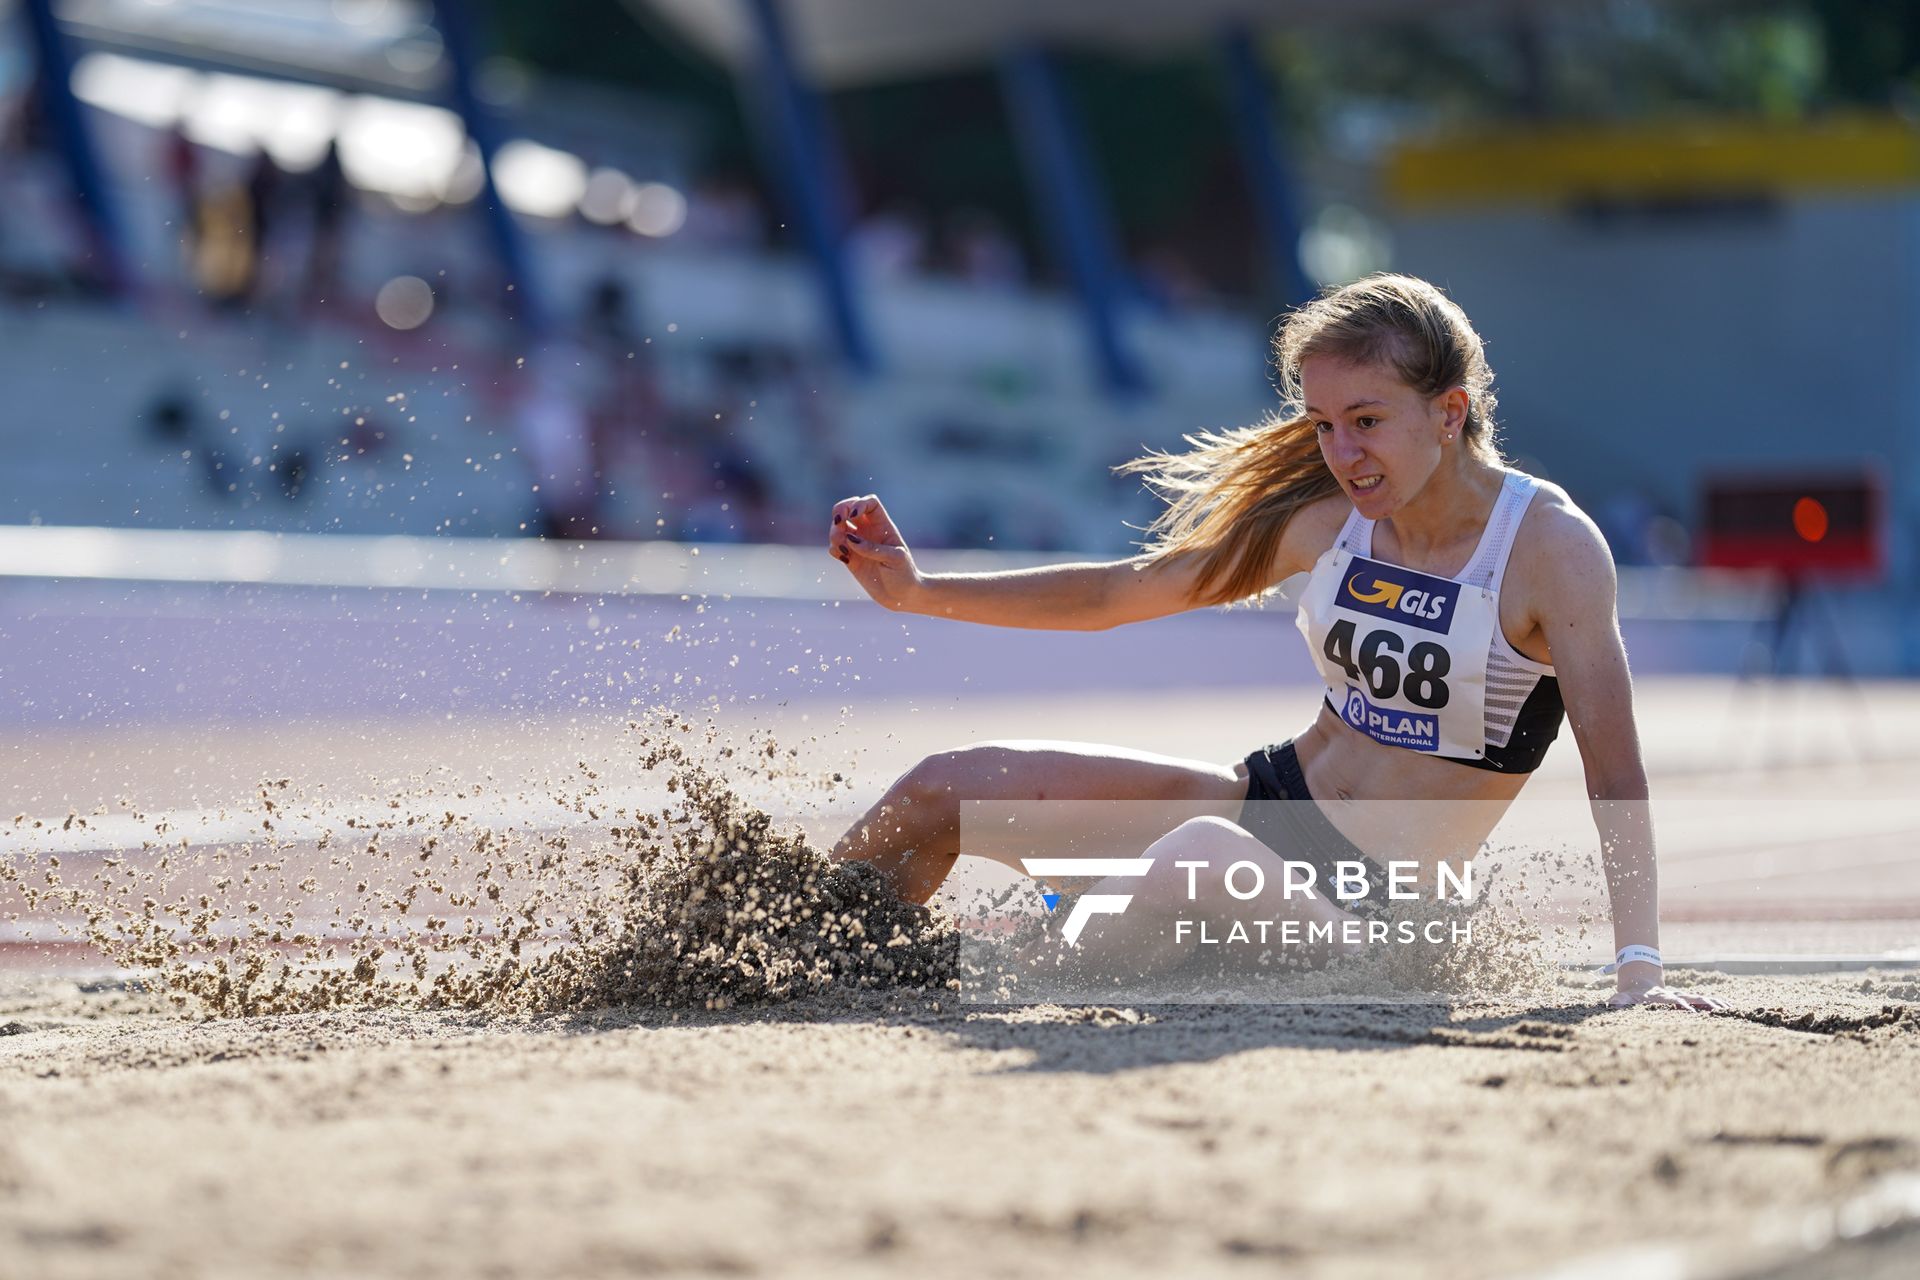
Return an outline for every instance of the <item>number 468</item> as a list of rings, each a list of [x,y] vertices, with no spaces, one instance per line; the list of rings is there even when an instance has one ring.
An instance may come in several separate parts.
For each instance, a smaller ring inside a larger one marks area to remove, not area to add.
[[[1343,618],[1329,629],[1323,648],[1326,655],[1354,680],[1364,680],[1373,699],[1391,699],[1403,690],[1408,703],[1434,711],[1447,705],[1450,694],[1444,679],[1450,669],[1450,657],[1445,647],[1433,642],[1416,642],[1406,654],[1406,668],[1403,673],[1399,658],[1403,651],[1403,641],[1397,633],[1383,629],[1370,632],[1355,650],[1356,623]]]

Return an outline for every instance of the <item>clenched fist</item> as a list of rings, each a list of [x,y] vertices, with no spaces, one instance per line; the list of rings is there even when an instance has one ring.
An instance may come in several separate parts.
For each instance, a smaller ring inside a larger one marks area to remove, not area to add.
[[[833,507],[828,544],[829,552],[846,564],[860,586],[876,602],[889,610],[911,611],[911,602],[922,580],[902,536],[877,495],[843,499]]]

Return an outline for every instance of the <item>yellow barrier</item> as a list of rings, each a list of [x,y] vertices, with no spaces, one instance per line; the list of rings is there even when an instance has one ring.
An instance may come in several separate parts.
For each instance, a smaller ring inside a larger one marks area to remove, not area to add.
[[[1625,126],[1498,127],[1475,134],[1406,144],[1389,158],[1384,177],[1387,195],[1403,211],[1492,204],[1561,204],[1594,199],[1668,199],[1750,197],[1819,191],[1858,192],[1920,187],[1920,127],[1892,116],[1848,116],[1791,124],[1746,120],[1670,120]]]

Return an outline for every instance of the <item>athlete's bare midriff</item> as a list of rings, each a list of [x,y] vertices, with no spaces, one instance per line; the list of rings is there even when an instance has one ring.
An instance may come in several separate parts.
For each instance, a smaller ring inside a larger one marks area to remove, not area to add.
[[[1357,847],[1384,864],[1390,860],[1419,862],[1424,877],[1443,861],[1460,874],[1502,818],[1530,775],[1498,773],[1380,743],[1343,722],[1323,702],[1313,724],[1294,743],[1309,794],[1334,827]]]
[[[1346,724],[1323,701],[1311,727],[1294,740],[1308,792],[1328,810],[1344,802],[1389,800],[1454,801],[1513,801],[1530,775],[1505,774],[1381,743]]]

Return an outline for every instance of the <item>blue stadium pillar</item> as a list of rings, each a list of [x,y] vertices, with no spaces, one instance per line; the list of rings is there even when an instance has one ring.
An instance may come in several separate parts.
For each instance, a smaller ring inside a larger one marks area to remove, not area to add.
[[[1019,47],[1005,53],[1001,65],[1003,85],[1025,165],[1057,260],[1064,264],[1081,302],[1100,375],[1109,391],[1125,396],[1145,390],[1146,376],[1120,333],[1121,274],[1115,240],[1082,138],[1049,55],[1036,47]]]
[[[127,271],[116,206],[101,169],[80,106],[71,89],[72,62],[48,0],[25,0],[25,10],[38,61],[42,107],[55,135],[87,225],[91,250],[103,284],[117,294],[133,283]]]
[[[1315,292],[1299,261],[1301,230],[1292,180],[1273,121],[1275,100],[1248,30],[1236,25],[1223,32],[1221,46],[1231,89],[1230,107],[1236,138],[1267,248],[1273,286],[1284,304],[1291,306],[1306,302]]]
[[[877,368],[877,358],[856,292],[844,245],[848,220],[843,172],[819,102],[799,73],[776,0],[746,0],[759,37],[762,84],[743,77],[741,87],[751,110],[761,117],[762,129],[773,152],[782,188],[815,267],[823,300],[844,358],[853,369],[864,374]]]
[[[477,38],[468,15],[469,0],[435,0],[433,21],[444,41],[452,66],[451,84],[454,104],[466,131],[480,152],[482,167],[481,201],[498,262],[512,296],[508,313],[536,338],[546,333],[551,318],[544,307],[542,294],[534,277],[522,230],[500,197],[493,176],[496,155],[503,140],[497,121],[475,93],[474,76],[477,63]]]

